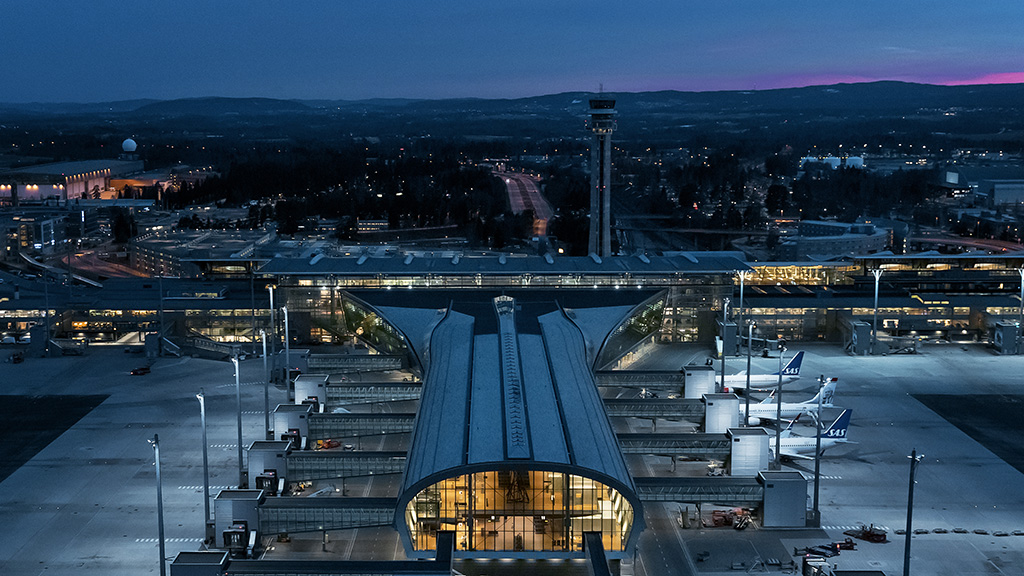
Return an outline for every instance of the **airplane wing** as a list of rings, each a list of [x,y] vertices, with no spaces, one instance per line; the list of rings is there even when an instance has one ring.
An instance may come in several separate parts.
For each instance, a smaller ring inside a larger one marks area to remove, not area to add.
[[[815,456],[809,456],[791,452],[783,451],[782,454],[785,457],[793,459],[809,460],[813,460]]]

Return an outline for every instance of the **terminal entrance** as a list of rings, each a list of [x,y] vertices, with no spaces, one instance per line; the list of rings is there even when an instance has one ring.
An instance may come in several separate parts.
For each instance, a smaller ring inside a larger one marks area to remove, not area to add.
[[[437,532],[454,531],[456,553],[463,551],[496,552],[555,552],[578,553],[584,550],[584,532],[601,532],[605,551],[623,551],[634,519],[632,506],[614,489],[592,479],[560,472],[500,470],[474,473],[443,480],[420,491],[408,504],[405,513],[414,549],[420,551],[435,550]]]

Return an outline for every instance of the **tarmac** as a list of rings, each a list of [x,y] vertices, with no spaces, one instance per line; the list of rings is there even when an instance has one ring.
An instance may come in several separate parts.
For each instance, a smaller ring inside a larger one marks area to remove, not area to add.
[[[911,450],[924,455],[917,470],[913,527],[930,531],[912,537],[912,574],[963,576],[1024,573],[1024,537],[1012,533],[1024,529],[1024,477],[1019,469],[1024,457],[1020,439],[1024,356],[998,356],[980,345],[925,345],[918,355],[851,357],[832,343],[791,343],[791,350],[806,350],[801,379],[784,388],[784,401],[802,401],[814,395],[817,375],[839,378],[835,405],[854,410],[848,444],[827,452],[821,463],[821,529],[784,530],[678,527],[678,503],[646,505],[647,531],[642,535],[635,563],[623,569],[638,575],[689,574],[735,574],[769,558],[789,562],[794,548],[842,540],[848,527],[872,523],[888,528],[889,544],[861,543],[831,560],[844,569],[881,570],[891,575],[902,574],[904,539],[893,531],[905,527]],[[212,492],[238,484],[234,378],[231,363],[191,358],[161,358],[144,377],[128,374],[144,360],[117,347],[94,346],[82,357],[28,358],[21,364],[0,363],[0,389],[7,432],[0,454],[0,575],[73,574],[133,575],[159,572],[154,454],[148,440],[159,433],[168,561],[180,551],[198,549],[203,536],[202,463],[199,406],[194,394],[204,387],[207,397]],[[403,555],[393,528],[330,532],[325,554],[321,535],[294,535],[291,545],[276,546],[267,556],[389,560]],[[262,360],[242,361],[243,446],[263,437]],[[688,361],[703,363],[708,349],[694,345],[661,346],[633,368],[677,369]],[[350,481],[349,494],[385,492],[395,482],[381,478],[371,482]],[[753,358],[753,371],[768,374],[777,368],[777,358]],[[499,573],[499,562],[464,565],[475,573]],[[669,472],[666,458],[645,460],[655,473]],[[286,400],[286,391],[271,387],[271,407]],[[729,373],[745,367],[745,356],[727,359]],[[813,462],[786,465],[812,476]],[[800,425],[795,433],[811,435],[814,427]],[[839,413],[837,407],[824,415],[827,420]]]

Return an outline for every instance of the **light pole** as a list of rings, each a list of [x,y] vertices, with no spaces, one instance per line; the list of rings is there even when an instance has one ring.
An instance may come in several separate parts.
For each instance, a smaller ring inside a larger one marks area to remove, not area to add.
[[[203,451],[204,492],[204,532],[207,542],[212,538],[212,525],[210,521],[210,495],[209,482],[208,449],[207,432],[204,390],[202,388],[196,397],[200,402]]]
[[[239,362],[237,356],[231,358],[234,368],[234,374],[236,391],[237,413],[237,447],[239,470],[239,488],[245,488],[246,484],[245,479],[243,465],[242,430],[242,412],[240,386],[239,367]]]
[[[166,571],[165,560],[166,554],[165,550],[164,529],[163,509],[162,500],[162,485],[158,434],[154,434],[154,437],[149,441],[153,448],[154,452],[157,487],[158,534],[159,546],[159,550],[160,572],[161,576],[166,576]]]
[[[749,272],[750,271],[737,271],[740,281],[739,301],[738,310],[736,310],[737,318],[737,326],[742,326],[744,303],[744,295],[745,279]]]
[[[1016,353],[1021,354],[1021,329],[1024,324],[1024,266],[1018,269],[1021,279],[1020,304],[1016,335]]]
[[[286,381],[290,380],[290,372],[291,368],[290,355],[289,318],[287,306],[281,306],[284,316],[284,330],[285,364],[286,362],[285,371],[285,377]]]
[[[786,350],[784,339],[778,338],[779,360],[779,365],[776,395],[777,414],[776,423],[775,454],[775,469],[781,469],[781,440],[782,420],[781,415],[782,399],[783,357]]]
[[[904,559],[903,576],[909,576],[910,572],[910,556],[912,528],[912,519],[913,501],[916,469],[920,461],[925,455],[917,455],[916,449],[912,449],[912,454],[908,457],[911,461],[908,501]]]
[[[816,428],[815,457],[814,480],[813,509],[813,519],[815,528],[820,526],[819,497],[820,477],[821,434],[821,421],[822,393],[826,380],[824,375],[820,375],[818,380],[819,386],[817,397]]]
[[[268,370],[267,345],[267,338],[266,331],[261,328],[260,333],[262,342],[263,362],[265,380],[264,383],[264,396],[265,434],[269,431],[269,388],[270,374]]]
[[[274,303],[274,297],[275,285],[268,285],[267,289],[269,293],[269,301],[271,321],[271,346],[270,350],[272,354],[276,354],[277,325],[276,322],[276,309]],[[273,367],[276,368],[276,361]]]
[[[874,307],[872,331],[871,349],[869,353],[874,356],[877,339],[877,325],[878,307],[879,285],[879,281],[883,271],[881,268],[876,268],[871,270],[875,280],[874,287]]]
[[[749,421],[750,391],[751,354],[752,342],[752,334],[756,324],[752,320],[748,320],[747,364],[746,369],[746,385],[744,397],[745,407],[745,420],[743,426],[746,427],[750,425]]]
[[[721,391],[725,392],[725,376],[726,348],[728,316],[729,298],[723,298],[723,314],[721,336],[722,343],[721,364]]]

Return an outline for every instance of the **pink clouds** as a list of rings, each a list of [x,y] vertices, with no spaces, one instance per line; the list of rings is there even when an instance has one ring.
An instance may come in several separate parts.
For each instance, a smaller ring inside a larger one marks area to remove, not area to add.
[[[1019,83],[1024,83],[1024,72],[1004,72],[1002,73],[994,73],[974,78],[959,80],[944,81],[939,83],[950,85],[994,84]]]

